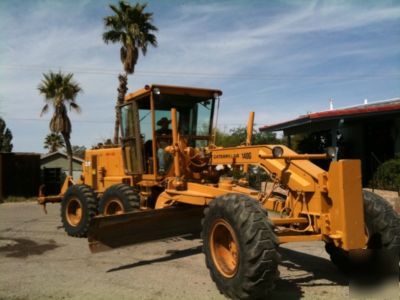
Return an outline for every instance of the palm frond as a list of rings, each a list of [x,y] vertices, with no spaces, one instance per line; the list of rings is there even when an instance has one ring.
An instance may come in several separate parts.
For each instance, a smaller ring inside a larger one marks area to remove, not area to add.
[[[42,109],[40,115],[41,116],[46,113],[48,112],[49,106],[50,105],[46,104],[45,105]]]
[[[49,126],[51,131],[54,132],[58,133],[62,131],[63,130],[65,126],[64,125],[64,120],[62,116],[55,114],[54,113],[52,118],[51,118]]]
[[[112,43],[121,42],[121,37],[123,34],[123,32],[115,30],[110,30],[108,31],[103,33],[102,37],[104,42],[108,44],[110,42]]]
[[[118,6],[119,4],[119,8],[121,12],[121,13],[125,14],[127,10],[129,10],[131,6],[130,5],[128,2],[124,1],[119,1]]]
[[[61,133],[68,133],[68,135],[71,131],[71,123],[67,115],[68,114],[61,115],[54,113],[49,125],[50,125],[50,129],[52,132]]]
[[[73,73],[69,73],[65,75],[62,81],[66,84],[70,83],[72,81]],[[62,77],[62,73],[60,71],[59,75]]]
[[[145,12],[147,5],[146,3],[142,4],[138,3],[131,5],[127,2],[119,0],[118,5],[110,5],[111,9],[115,14],[104,18],[105,27],[109,30],[103,33],[103,39],[105,43],[121,43],[120,56],[125,71],[130,74],[134,73],[134,68],[137,62],[139,54],[138,50],[142,51],[143,55],[146,55],[149,45],[156,47],[157,45],[157,39],[154,32],[158,31],[158,28],[152,24],[153,18],[153,13]]]
[[[106,29],[112,29],[118,31],[123,31],[124,24],[123,19],[122,19],[117,16],[108,16],[103,19],[104,25]]]
[[[155,35],[150,33],[148,34],[147,35],[147,40],[153,47],[157,47],[158,45],[157,39]]]
[[[121,10],[114,5],[111,4],[111,5],[108,6],[112,9],[110,10],[113,10],[115,12],[118,17],[122,19],[122,14]]]
[[[70,110],[73,109],[78,113],[82,112],[81,111],[81,109],[79,105],[74,102],[70,102]]]
[[[65,74],[60,71],[56,73],[51,71],[47,72],[49,73],[43,74],[43,78],[38,87],[39,93],[44,96],[45,103],[46,103],[41,112],[41,115],[47,112],[51,103],[54,108],[54,112],[49,124],[51,131],[57,133],[64,132],[68,134],[71,132],[71,123],[68,117],[67,110],[65,105],[69,104],[70,108],[80,113],[80,107],[75,101],[77,95],[83,91],[81,87],[73,78],[73,73],[69,73]]]
[[[127,54],[127,50],[123,45],[120,50],[120,58],[122,63],[124,64],[125,60],[126,61]]]

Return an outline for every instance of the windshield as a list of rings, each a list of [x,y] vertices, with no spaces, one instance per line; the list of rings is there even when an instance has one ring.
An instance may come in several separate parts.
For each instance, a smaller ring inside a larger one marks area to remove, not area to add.
[[[173,106],[177,110],[178,132],[180,136],[186,138],[188,142],[188,146],[195,147],[206,147],[211,137],[212,121],[212,117],[214,109],[214,100],[187,96],[165,95],[159,95],[155,100],[155,113],[156,131],[164,130],[167,135],[172,128],[170,127],[171,113],[170,111]]]
[[[215,99],[208,97],[198,97],[189,95],[153,94],[153,103],[152,105],[150,96],[143,97],[121,107],[121,124],[122,138],[124,145],[124,156],[129,173],[137,174],[142,170],[148,174],[154,172],[156,168],[160,174],[168,171],[172,163],[172,159],[165,150],[167,146],[172,145],[171,109],[176,107],[177,113],[177,128],[182,143],[187,146],[199,148],[208,146],[211,140],[212,122],[214,111],[214,107]],[[154,111],[150,110],[153,105]]]

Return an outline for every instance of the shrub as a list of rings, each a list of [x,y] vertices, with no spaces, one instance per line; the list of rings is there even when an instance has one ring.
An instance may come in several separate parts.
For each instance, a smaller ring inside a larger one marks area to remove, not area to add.
[[[389,190],[394,190],[398,191],[400,188],[400,157],[395,157],[397,158],[386,161],[379,166],[376,171],[373,177],[373,185],[375,188]]]

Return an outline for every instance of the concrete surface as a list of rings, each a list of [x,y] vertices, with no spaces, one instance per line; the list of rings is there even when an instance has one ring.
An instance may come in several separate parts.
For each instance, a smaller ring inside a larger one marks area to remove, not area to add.
[[[0,299],[224,299],[211,280],[204,263],[200,240],[188,240],[177,238],[130,247],[93,255],[89,252],[86,239],[68,237],[61,226],[58,204],[48,205],[48,215],[44,214],[40,207],[34,203],[7,203],[0,205]],[[349,294],[348,281],[329,261],[322,242],[289,244],[281,248],[282,260],[280,267],[281,276],[270,299],[333,299],[348,298]]]

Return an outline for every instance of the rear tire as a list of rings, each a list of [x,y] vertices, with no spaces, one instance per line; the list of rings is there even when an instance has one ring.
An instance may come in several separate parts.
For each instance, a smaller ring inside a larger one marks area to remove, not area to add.
[[[205,209],[202,224],[203,251],[205,255],[206,264],[210,272],[212,279],[216,284],[220,292],[228,297],[236,299],[252,299],[265,298],[269,291],[273,289],[275,279],[279,276],[278,267],[279,255],[277,251],[277,238],[273,230],[273,226],[267,217],[267,213],[261,206],[259,202],[245,195],[231,193],[218,197],[210,203],[209,207]]]
[[[128,212],[133,211],[140,208],[140,199],[138,195],[134,191],[130,185],[124,184],[117,184],[108,188],[104,193],[99,203],[99,213],[105,215],[113,215],[122,214]]]
[[[400,218],[393,208],[385,199],[374,193],[367,191],[363,191],[364,205],[364,214],[365,222],[369,237],[366,249],[371,250],[388,250],[391,255],[397,260],[397,265],[400,257]],[[354,264],[351,260],[348,252],[336,246],[332,243],[327,243],[325,246],[327,252],[330,256],[332,262],[343,272],[349,274],[354,271]]]
[[[63,226],[68,235],[76,237],[84,237],[86,236],[91,219],[97,214],[97,204],[95,195],[92,189],[86,185],[73,185],[68,188],[61,203],[61,218]]]

